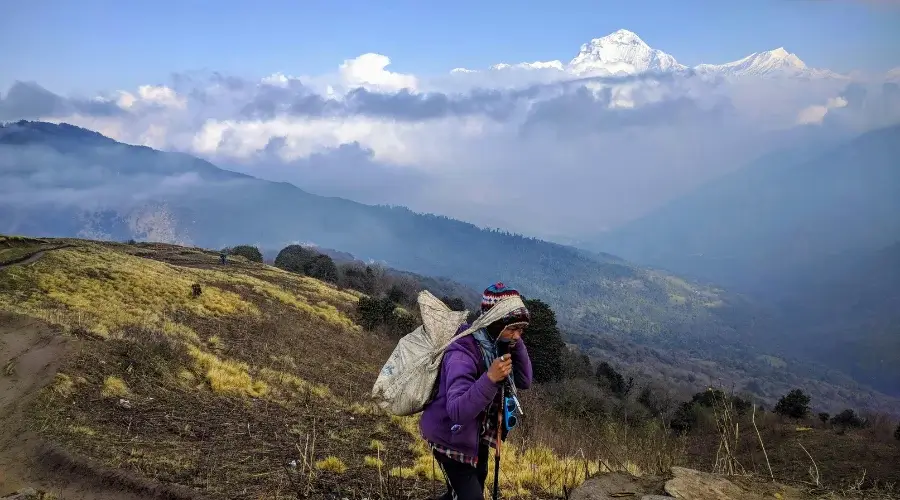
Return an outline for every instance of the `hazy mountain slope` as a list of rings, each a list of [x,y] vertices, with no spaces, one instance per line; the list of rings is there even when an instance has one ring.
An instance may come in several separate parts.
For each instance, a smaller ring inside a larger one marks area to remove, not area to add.
[[[822,261],[816,269],[797,277],[793,285],[780,296],[778,305],[780,329],[793,332],[788,342],[781,335],[767,339],[788,352],[818,359],[850,374],[859,380],[890,394],[900,395],[900,242],[878,251],[837,257]]]
[[[725,285],[759,290],[764,289],[781,278],[826,255],[855,250],[872,250],[886,246],[900,237],[900,125],[867,133],[837,147],[826,148],[810,143],[784,154],[770,155],[734,173],[714,181],[634,222],[599,237],[593,246],[631,260],[695,276]]]
[[[539,297],[556,309],[561,328],[574,341],[589,349],[611,339],[627,339],[630,344],[651,346],[674,356],[679,373],[704,372],[703,378],[744,387],[763,373],[773,381],[763,389],[771,396],[782,393],[792,384],[822,375],[825,370],[794,361],[773,370],[769,355],[780,355],[769,348],[750,348],[761,311],[754,304],[716,288],[699,285],[662,272],[642,268],[608,254],[599,254],[477,227],[440,216],[416,214],[404,208],[372,207],[340,199],[315,196],[286,183],[275,183],[215,170],[211,164],[193,158],[118,144],[108,138],[97,145],[88,141],[81,149],[76,140],[63,156],[43,142],[54,143],[57,129],[24,123],[15,127],[32,128],[28,144],[4,144],[0,133],[0,186],[12,186],[9,196],[0,196],[0,231],[45,235],[73,235],[96,238],[188,242],[211,249],[246,243],[278,249],[291,242],[313,243],[420,275],[451,279],[477,290],[499,279],[514,284],[527,296]],[[872,393],[840,374],[832,374],[824,387],[849,387],[842,400],[855,400]],[[656,363],[641,356],[630,356],[624,363]],[[865,401],[882,404],[881,396],[865,396]],[[64,126],[68,134],[92,133]]]
[[[398,278],[405,278],[418,284],[419,289],[427,289],[438,297],[461,298],[470,311],[475,311],[480,304],[481,298],[481,291],[448,278],[436,278],[389,267],[379,266],[386,275]],[[307,247],[321,254],[329,256],[336,264],[352,264],[362,266],[377,264],[359,259],[349,253],[333,249],[317,247]],[[262,253],[266,262],[273,262],[281,249],[262,249]]]
[[[434,277],[449,277],[477,290],[499,279],[515,284],[526,294],[540,296],[559,310],[561,323],[569,330],[652,337],[656,343],[679,345],[688,337],[728,336],[733,329],[722,320],[721,311],[727,311],[730,299],[718,290],[698,286],[606,256],[595,256],[572,248],[477,227],[444,217],[416,214],[404,208],[372,207],[341,199],[315,196],[286,183],[274,183],[227,172],[196,158],[124,145],[77,127],[23,122],[0,129],[1,180],[11,188],[0,203],[0,231],[38,235],[105,237],[120,240],[131,238],[194,243],[212,249],[245,242],[273,249],[298,240],[348,252],[362,259],[384,262],[391,267]]]
[[[241,258],[220,266],[217,252],[163,244],[10,238],[0,235],[0,245],[46,251],[29,264],[0,268],[0,366],[4,367],[0,397],[0,437],[13,446],[0,449],[0,495],[25,485],[51,490],[57,498],[149,498],[151,492],[162,498],[426,498],[442,485],[427,445],[419,436],[415,417],[392,418],[370,403],[371,384],[397,341],[356,326],[358,293]],[[668,473],[670,465],[708,464],[719,446],[713,426],[702,423],[713,411],[696,408],[700,420],[686,437],[674,437],[668,428],[673,408],[666,378],[644,391],[644,379],[638,379],[633,390],[646,396],[624,402],[596,384],[590,368],[584,376],[547,385],[537,384],[520,394],[527,418],[504,448],[501,488],[512,498],[560,498],[598,469],[639,471],[650,476]],[[826,484],[842,484],[864,466],[871,480],[890,481],[898,475],[890,466],[900,449],[861,433],[841,433],[819,428],[803,433],[804,445],[816,459]],[[781,424],[773,414],[756,414],[773,468],[792,480],[807,478],[806,468],[797,468],[795,423]],[[744,415],[740,423],[741,437],[756,439]],[[202,287],[199,296],[190,293],[195,283]],[[755,448],[741,444],[741,454]]]

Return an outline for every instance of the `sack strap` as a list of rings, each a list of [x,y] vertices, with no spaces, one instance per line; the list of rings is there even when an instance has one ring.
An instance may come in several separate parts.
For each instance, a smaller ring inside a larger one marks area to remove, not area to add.
[[[470,335],[498,320],[514,310],[525,307],[524,303],[520,297],[512,296],[500,300],[486,313],[477,318],[469,328],[451,337],[440,349],[436,350],[431,359],[433,363],[450,345],[466,335]]]

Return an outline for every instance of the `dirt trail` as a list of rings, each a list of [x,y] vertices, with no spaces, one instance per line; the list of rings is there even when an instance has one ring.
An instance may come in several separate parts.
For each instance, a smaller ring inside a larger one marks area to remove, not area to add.
[[[66,244],[48,248],[44,248],[24,257],[5,263],[0,263],[0,270],[19,265],[28,265],[40,259],[45,253],[56,250],[74,247],[70,244]]]
[[[10,494],[27,487],[50,492],[62,499],[85,500],[89,499],[110,500],[114,499],[139,500],[151,497],[137,496],[119,488],[89,479],[66,462],[65,454],[44,443],[26,425],[25,410],[41,389],[52,382],[67,353],[73,348],[75,342],[62,336],[54,329],[39,320],[0,312],[0,497]]]
[[[36,261],[42,257],[46,251],[42,250],[28,256],[24,260],[15,261],[3,264],[4,263],[0,263],[0,270],[10,267],[18,265],[27,265],[31,263]]]

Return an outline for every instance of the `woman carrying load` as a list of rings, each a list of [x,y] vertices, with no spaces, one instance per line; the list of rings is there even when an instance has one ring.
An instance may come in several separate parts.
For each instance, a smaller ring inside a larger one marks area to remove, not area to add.
[[[511,373],[516,388],[528,389],[532,381],[532,365],[522,335],[530,320],[530,313],[524,306],[512,311],[486,327],[459,339],[449,346],[445,352],[437,381],[438,389],[436,396],[425,406],[420,422],[420,431],[428,443],[447,480],[448,491],[440,498],[448,500],[481,500],[488,471],[488,451],[497,444],[497,439],[505,440],[506,435],[498,420],[502,405],[500,389]],[[482,299],[481,314],[485,313],[499,301],[509,297],[521,297],[519,292],[499,282],[485,289]],[[457,333],[464,331],[469,326],[464,324]],[[498,352],[507,354],[498,357]]]

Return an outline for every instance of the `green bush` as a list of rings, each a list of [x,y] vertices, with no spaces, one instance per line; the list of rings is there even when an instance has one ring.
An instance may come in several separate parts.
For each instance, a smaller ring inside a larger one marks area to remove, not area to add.
[[[804,418],[810,412],[810,397],[804,393],[799,389],[793,389],[779,400],[774,408],[774,412],[780,415],[798,419]]]
[[[224,251],[228,254],[242,256],[252,262],[263,262],[263,255],[257,247],[249,245],[239,245]]]
[[[309,276],[313,278],[332,283],[338,283],[338,270],[333,260],[328,256],[298,245],[289,245],[281,250],[277,255],[274,263],[276,267],[292,272]]]
[[[680,404],[676,410],[670,422],[670,428],[678,434],[686,434],[696,427],[700,420],[700,416],[702,412],[700,405],[692,401],[688,401]]]
[[[360,297],[357,308],[358,323],[366,330],[375,330],[381,327],[389,334],[397,337],[405,335],[415,329],[419,323],[419,319],[414,315],[402,307],[398,306],[389,296],[378,298]]]
[[[717,389],[709,389],[697,393],[692,397],[692,401],[705,408],[714,408],[729,403],[736,413],[740,415],[745,415],[752,407],[752,403],[737,396],[729,396],[724,391]]]
[[[831,425],[847,428],[862,428],[866,426],[867,422],[856,414],[854,410],[850,409],[845,409],[845,410],[836,415],[831,418]]]
[[[629,377],[627,381],[621,374],[606,361],[602,361],[597,367],[596,373],[597,383],[601,386],[608,388],[613,394],[620,398],[628,395],[632,388],[634,382],[633,377]]]
[[[348,288],[370,295],[374,294],[376,290],[378,281],[378,277],[373,269],[369,266],[364,266],[354,263],[342,265],[341,285]]]
[[[388,297],[380,298],[361,297],[358,302],[357,311],[360,326],[367,330],[373,330],[380,325],[389,323],[391,319],[396,306]]]
[[[567,380],[578,379],[592,379],[595,375],[594,367],[589,357],[578,349],[564,348],[561,355],[562,361],[562,378]]]

